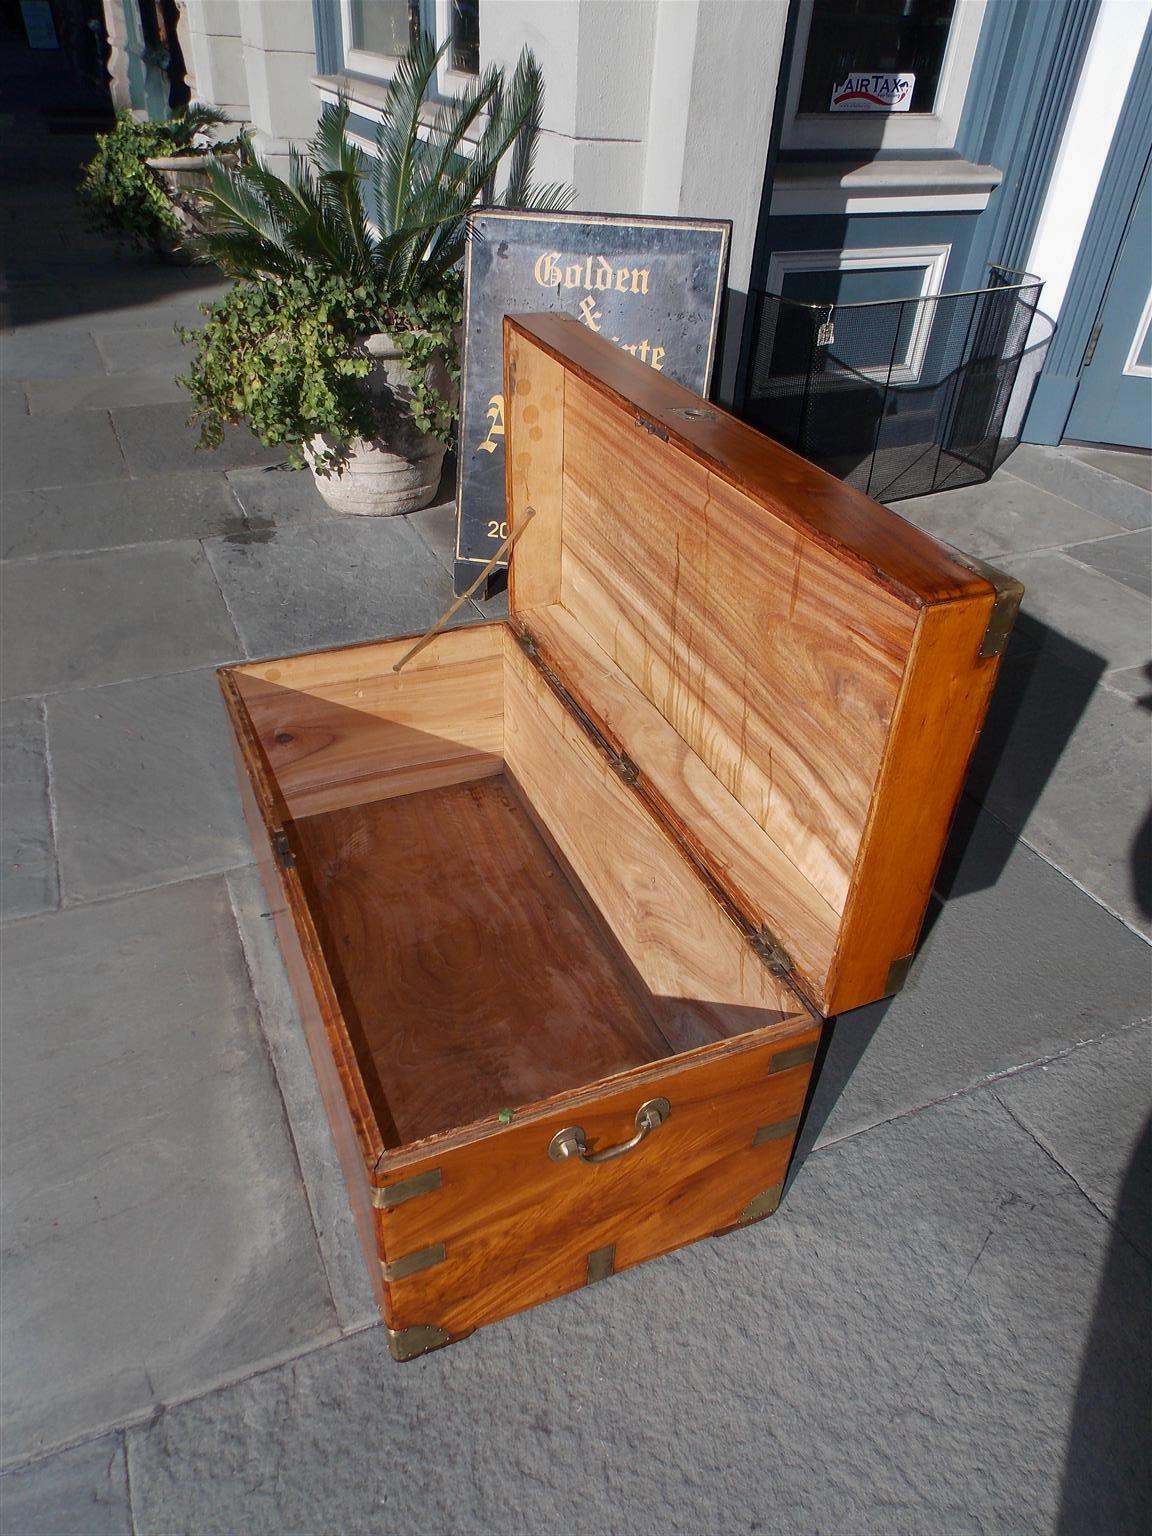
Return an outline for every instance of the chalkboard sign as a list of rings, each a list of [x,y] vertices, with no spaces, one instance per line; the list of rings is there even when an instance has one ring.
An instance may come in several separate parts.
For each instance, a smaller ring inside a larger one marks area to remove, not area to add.
[[[709,392],[715,355],[718,319],[726,275],[731,223],[720,221],[483,209],[471,214],[465,269],[465,321],[457,495],[456,591],[464,592],[506,538],[502,319],[506,313],[566,311],[590,328],[703,397]]]

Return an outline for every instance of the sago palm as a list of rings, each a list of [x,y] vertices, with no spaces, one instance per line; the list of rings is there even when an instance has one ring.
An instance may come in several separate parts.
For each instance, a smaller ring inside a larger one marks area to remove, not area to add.
[[[218,227],[202,241],[202,250],[232,275],[247,278],[300,276],[322,270],[369,289],[386,307],[413,302],[442,286],[463,255],[468,211],[476,202],[496,202],[498,171],[508,155],[508,175],[498,199],[504,206],[562,209],[570,205],[571,190],[560,185],[536,186],[531,178],[543,100],[543,80],[536,59],[526,48],[509,83],[499,68],[490,67],[462,97],[438,106],[422,124],[421,113],[442,52],[425,33],[399,63],[377,133],[375,158],[347,141],[348,104],[326,105],[306,154],[292,152],[287,181],[255,162],[234,170],[213,166],[210,195]]]

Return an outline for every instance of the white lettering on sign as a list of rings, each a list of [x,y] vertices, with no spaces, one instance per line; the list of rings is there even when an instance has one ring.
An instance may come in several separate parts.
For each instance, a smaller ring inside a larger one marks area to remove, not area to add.
[[[892,113],[909,111],[916,77],[913,73],[876,73],[853,73],[833,88],[829,108],[830,112],[871,112]]]

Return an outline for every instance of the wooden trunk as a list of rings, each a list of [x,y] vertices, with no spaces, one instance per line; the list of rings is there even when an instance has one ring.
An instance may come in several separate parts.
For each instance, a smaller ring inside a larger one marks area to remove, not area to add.
[[[397,671],[412,642],[403,639],[222,669],[249,824],[395,1355],[402,1360],[653,1256],[768,1216],[780,1201],[824,1017],[894,991],[906,972],[1019,591],[560,316],[506,321],[507,493],[515,546],[509,622],[444,631]]]

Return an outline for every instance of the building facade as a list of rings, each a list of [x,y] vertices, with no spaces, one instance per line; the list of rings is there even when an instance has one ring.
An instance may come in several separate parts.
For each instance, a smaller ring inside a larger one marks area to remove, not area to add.
[[[526,44],[543,65],[547,99],[538,169],[541,179],[571,182],[579,208],[604,212],[729,218],[733,224],[728,297],[715,393],[740,411],[751,398],[765,293],[801,303],[865,306],[981,289],[994,269],[1025,269],[1045,282],[1041,309],[1057,322],[1022,434],[1035,442],[1076,438],[1148,447],[1152,400],[1149,282],[1149,148],[1152,141],[1152,0],[179,0],[181,44],[192,94],[251,124],[257,150],[275,166],[311,132],[323,101],[348,98],[355,137],[370,148],[396,58],[419,25],[449,43],[436,90],[452,94],[491,61],[511,67]],[[906,371],[922,365],[928,341],[913,319],[887,349]],[[110,32],[132,32],[115,13],[159,0],[104,0]],[[874,367],[861,341],[864,375]]]

